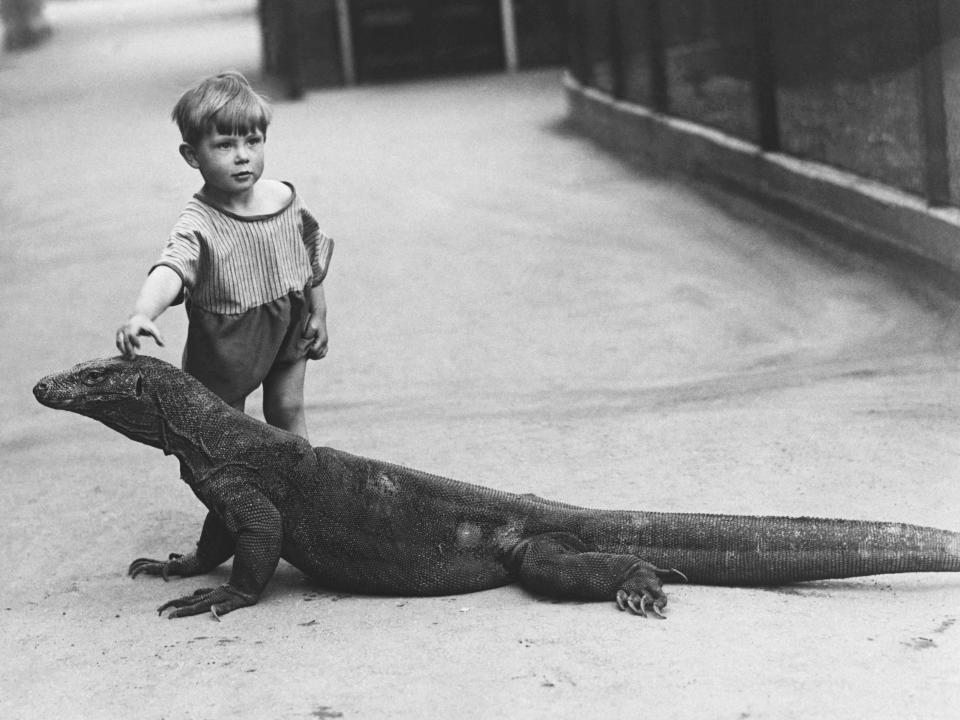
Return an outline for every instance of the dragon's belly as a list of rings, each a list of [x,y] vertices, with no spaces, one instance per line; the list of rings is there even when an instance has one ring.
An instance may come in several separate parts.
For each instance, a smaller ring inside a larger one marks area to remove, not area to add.
[[[408,538],[402,542],[386,543],[380,538],[377,542],[365,543],[358,534],[346,545],[323,542],[306,548],[297,543],[284,544],[283,558],[325,586],[343,590],[366,593],[409,595],[438,595],[471,592],[504,585],[511,581],[510,573],[494,554],[483,549],[471,550],[446,547],[442,544],[425,545]]]

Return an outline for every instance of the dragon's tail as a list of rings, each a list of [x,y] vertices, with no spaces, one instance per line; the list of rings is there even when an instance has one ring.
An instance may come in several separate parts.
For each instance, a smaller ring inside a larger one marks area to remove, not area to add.
[[[620,536],[630,547],[621,550],[633,553],[661,567],[678,569],[694,583],[724,585],[773,585],[801,581],[908,572],[960,572],[960,533],[908,524],[830,519],[663,513],[628,513]],[[626,538],[638,536],[639,542],[632,542]]]

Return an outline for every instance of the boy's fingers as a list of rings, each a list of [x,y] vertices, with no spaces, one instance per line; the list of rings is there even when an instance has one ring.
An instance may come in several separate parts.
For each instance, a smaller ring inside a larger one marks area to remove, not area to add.
[[[151,336],[157,344],[162,347],[164,346],[164,342],[156,326],[150,325],[152,326],[146,326],[140,329],[139,334],[145,336]],[[137,345],[139,348],[139,341],[137,341]]]
[[[326,338],[321,338],[318,336],[310,348],[309,355],[310,359],[320,359],[326,356],[328,349],[328,342]]]
[[[135,350],[130,341],[126,333],[120,332],[117,338],[117,346],[124,358],[129,360],[134,358],[136,354]]]

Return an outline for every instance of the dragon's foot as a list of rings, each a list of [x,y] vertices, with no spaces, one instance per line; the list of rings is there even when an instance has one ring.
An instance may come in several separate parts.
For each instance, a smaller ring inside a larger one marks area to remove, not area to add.
[[[133,578],[140,574],[159,576],[167,581],[171,575],[176,576],[188,576],[198,573],[198,564],[194,555],[185,555],[170,553],[168,560],[164,561],[147,558],[138,558],[131,563],[128,569],[128,574]]]
[[[635,614],[645,617],[647,617],[647,606],[658,617],[665,619],[667,617],[661,612],[667,603],[667,598],[661,592],[659,598],[648,592],[641,593],[630,592],[621,589],[617,591],[616,599],[617,605],[619,610],[629,610]]]
[[[658,617],[666,619],[662,611],[667,604],[667,598],[662,589],[661,581],[672,576],[677,576],[685,581],[687,577],[675,569],[660,569],[647,562],[639,561],[630,570],[616,594],[616,602],[619,610],[627,610],[646,618],[648,610]]]
[[[219,621],[219,617],[236,609],[256,604],[258,597],[238,591],[226,583],[216,588],[206,588],[197,590],[191,595],[184,596],[167,602],[158,608],[158,614],[162,615],[164,611],[170,608],[176,609],[167,616],[171,619],[190,616],[210,611],[215,619]]]

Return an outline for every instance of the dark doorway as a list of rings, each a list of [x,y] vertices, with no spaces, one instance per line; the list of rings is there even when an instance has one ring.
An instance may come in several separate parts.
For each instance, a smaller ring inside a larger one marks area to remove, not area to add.
[[[350,4],[357,75],[360,82],[383,80],[415,76],[502,70],[504,66],[502,27],[499,1],[494,0],[355,0]]]

